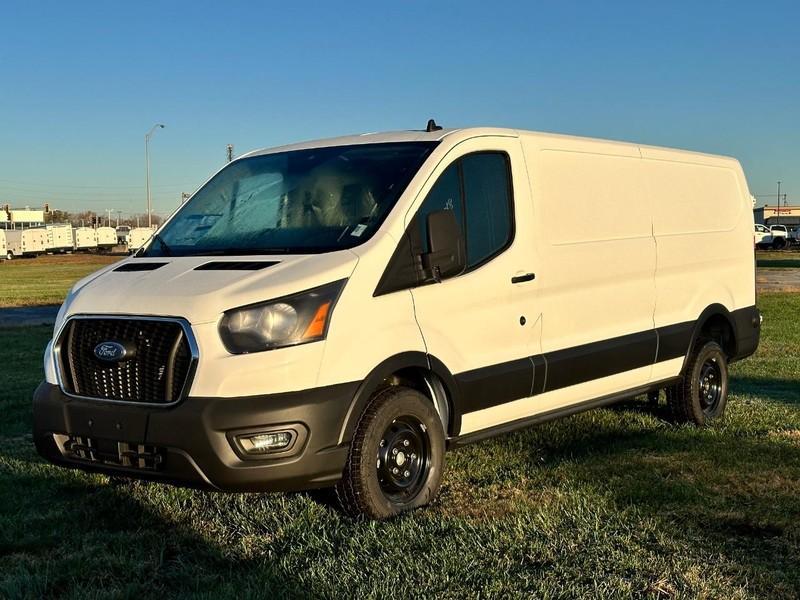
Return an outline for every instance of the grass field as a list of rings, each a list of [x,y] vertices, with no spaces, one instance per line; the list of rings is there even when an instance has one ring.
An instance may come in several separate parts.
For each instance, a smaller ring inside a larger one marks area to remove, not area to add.
[[[756,251],[757,265],[760,268],[800,268],[800,252],[794,251]]]
[[[92,254],[72,254],[70,255],[48,255],[27,259],[22,258],[9,261],[0,261],[0,307],[25,306],[52,304],[61,304],[70,287],[78,280],[98,269],[122,257]]]
[[[41,375],[41,350],[50,334],[47,328],[0,330],[0,363],[5,384],[0,392],[0,597],[143,598],[186,597],[475,597],[479,596],[793,598],[800,596],[800,351],[800,294],[770,294],[759,299],[765,318],[762,344],[756,356],[733,366],[732,392],[726,418],[708,430],[672,426],[662,418],[664,408],[650,409],[643,401],[587,413],[467,447],[449,454],[441,496],[431,507],[386,523],[351,522],[315,494],[225,495],[152,484],[113,485],[106,477],[59,469],[39,461],[30,438],[30,396]]]

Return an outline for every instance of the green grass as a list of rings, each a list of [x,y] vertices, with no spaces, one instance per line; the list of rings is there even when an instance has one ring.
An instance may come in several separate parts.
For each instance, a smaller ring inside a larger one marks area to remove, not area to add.
[[[40,377],[40,352],[50,334],[47,328],[0,330],[0,361],[4,380],[0,403],[0,597],[137,598],[190,597],[494,597],[630,597],[795,598],[800,596],[800,340],[800,294],[769,294],[759,300],[765,316],[762,344],[756,356],[732,367],[732,391],[725,420],[706,430],[669,425],[661,411],[639,402],[583,414],[470,446],[448,455],[442,493],[432,507],[386,523],[351,522],[315,494],[225,495],[152,484],[112,485],[106,477],[54,468],[40,461],[32,448],[30,434],[30,396]]]
[[[69,289],[75,282],[109,263],[120,259],[120,256],[113,256],[90,254],[75,254],[71,255],[43,256],[35,258],[23,258],[10,261],[0,261],[0,307],[27,306],[54,304],[60,304],[64,299]]]
[[[757,268],[800,268],[800,256],[797,252],[763,251],[756,251]]]

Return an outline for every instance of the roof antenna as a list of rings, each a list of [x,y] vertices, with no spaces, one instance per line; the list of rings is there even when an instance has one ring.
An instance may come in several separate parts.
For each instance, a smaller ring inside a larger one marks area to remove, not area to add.
[[[427,123],[426,130],[424,131],[429,132],[430,132],[442,130],[442,126],[436,124],[435,120],[433,119],[429,119]]]

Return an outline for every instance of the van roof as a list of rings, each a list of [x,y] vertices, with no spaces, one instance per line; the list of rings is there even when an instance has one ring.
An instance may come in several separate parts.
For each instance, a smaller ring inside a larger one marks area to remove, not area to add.
[[[413,130],[367,133],[305,141],[276,147],[259,149],[244,154],[241,158],[287,151],[337,146],[377,143],[441,141],[449,137],[453,142],[471,138],[490,135],[510,137],[534,137],[543,140],[600,143],[622,147],[648,149],[656,151],[678,152],[715,159],[732,159],[732,157],[681,149],[640,144],[633,142],[603,139],[546,132],[490,127],[473,127],[469,128],[453,128],[427,132],[423,130]]]

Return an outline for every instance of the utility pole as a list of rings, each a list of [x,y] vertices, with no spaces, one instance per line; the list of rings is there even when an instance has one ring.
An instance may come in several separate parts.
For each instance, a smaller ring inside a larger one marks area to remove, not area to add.
[[[111,218],[111,214],[113,211],[113,209],[105,209],[105,210],[107,214],[107,226],[111,227],[110,226]]]
[[[145,146],[146,168],[146,184],[147,204],[148,224],[149,228],[152,225],[151,220],[151,202],[150,179],[149,140],[157,129],[166,127],[162,124],[156,123],[145,136]]]
[[[233,158],[234,147],[233,144],[227,144],[226,151],[227,149],[227,162],[232,162]]]
[[[121,210],[117,210],[116,212],[117,214],[116,227],[118,228],[120,224],[120,217],[122,212]]]
[[[780,179],[777,183],[776,210],[777,210],[776,217],[776,224],[780,224],[780,194],[781,182]]]

